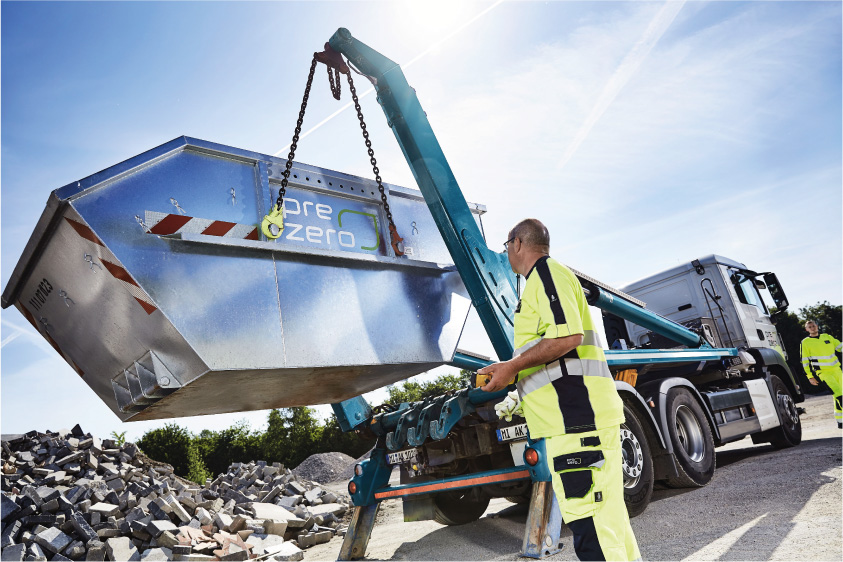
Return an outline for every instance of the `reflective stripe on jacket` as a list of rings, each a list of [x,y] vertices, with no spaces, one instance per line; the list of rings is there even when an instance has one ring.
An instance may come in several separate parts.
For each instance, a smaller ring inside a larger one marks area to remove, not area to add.
[[[840,352],[843,347],[837,339],[827,334],[819,334],[819,337],[808,337],[802,340],[800,350],[804,370],[809,377],[813,377],[813,373],[819,373],[825,370],[839,369],[840,363],[835,354],[836,352]]]
[[[526,284],[517,309],[514,322],[516,357],[545,338],[556,338],[579,334],[583,335],[583,343],[562,357],[542,366],[530,368],[520,372],[517,384],[531,436],[542,437],[591,431],[617,425],[623,422],[623,406],[614,384],[579,281],[568,268],[548,257],[542,257],[527,276]]]

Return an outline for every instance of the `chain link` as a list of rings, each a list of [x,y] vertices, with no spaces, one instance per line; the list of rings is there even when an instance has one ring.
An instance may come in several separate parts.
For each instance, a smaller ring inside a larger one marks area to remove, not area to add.
[[[381,197],[391,230],[395,230],[393,219],[382,182],[372,146],[363,116],[362,111],[350,72],[347,76],[349,87],[357,114],[367,150]]]
[[[332,74],[332,68],[326,65],[329,81],[331,92],[335,100],[340,100],[341,96],[341,87],[340,74],[339,69],[333,69],[334,71]]]
[[[315,70],[317,63],[315,52],[310,69],[302,102],[289,153],[284,170],[278,197],[276,203],[276,209],[281,212],[284,198],[296,149],[309,97]]]

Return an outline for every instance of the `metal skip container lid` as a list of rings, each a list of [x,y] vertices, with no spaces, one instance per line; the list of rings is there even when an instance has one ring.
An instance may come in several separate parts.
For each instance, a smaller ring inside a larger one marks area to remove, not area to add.
[[[273,204],[286,160],[186,137],[181,137],[53,192],[2,296],[2,307],[14,305],[103,401],[124,421],[166,418],[339,402],[452,361],[471,303],[420,191],[385,184],[394,221],[404,235],[404,256],[397,257],[389,243],[382,200],[374,181],[294,162],[283,205],[284,231],[277,240],[265,239],[258,225]],[[486,208],[472,203],[472,211],[477,221]]]

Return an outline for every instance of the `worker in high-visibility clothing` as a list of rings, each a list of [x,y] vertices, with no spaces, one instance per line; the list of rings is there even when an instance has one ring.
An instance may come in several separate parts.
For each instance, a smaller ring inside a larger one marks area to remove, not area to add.
[[[482,389],[490,392],[504,388],[517,378],[517,387],[531,438],[546,438],[547,462],[551,468],[553,489],[561,509],[563,519],[574,535],[574,549],[580,560],[638,560],[641,556],[625,507],[619,427],[624,420],[623,407],[597,336],[582,288],[577,278],[568,268],[549,257],[549,232],[537,219],[527,219],[518,223],[509,234],[505,247],[512,270],[527,279],[514,318],[514,358],[477,370],[478,375],[491,375],[491,379]]]
[[[837,422],[838,428],[843,428],[843,404],[841,404],[841,390],[843,374],[840,362],[835,354],[843,351],[843,344],[835,338],[825,333],[820,333],[818,324],[813,320],[809,319],[804,326],[809,335],[801,341],[800,352],[803,366],[810,384],[818,386],[817,378],[826,383],[833,393],[834,401],[834,415]]]

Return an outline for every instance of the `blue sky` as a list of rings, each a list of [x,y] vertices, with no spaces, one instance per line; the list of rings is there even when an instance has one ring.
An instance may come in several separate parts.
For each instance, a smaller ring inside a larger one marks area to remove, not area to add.
[[[516,220],[532,215],[549,225],[554,257],[616,287],[701,255],[720,253],[758,270],[776,271],[795,309],[818,301],[843,302],[841,207],[841,3],[833,2],[486,2],[18,3],[0,3],[2,32],[1,273],[4,288],[51,191],[184,134],[252,151],[286,156],[311,57],[339,26],[400,64],[417,93],[467,199],[489,207],[484,222],[490,245],[496,248]],[[132,439],[165,422],[121,423],[13,308],[2,311],[2,432],[81,426],[100,435],[126,430]],[[296,160],[367,177],[371,174],[354,112],[345,110],[301,140]],[[413,177],[372,95],[361,99],[383,179],[414,188]],[[331,99],[322,71],[316,77],[304,128],[305,132],[344,105]],[[259,428],[267,412],[178,419],[193,431],[225,428],[240,418]],[[478,321],[471,315],[460,347],[493,354]]]

